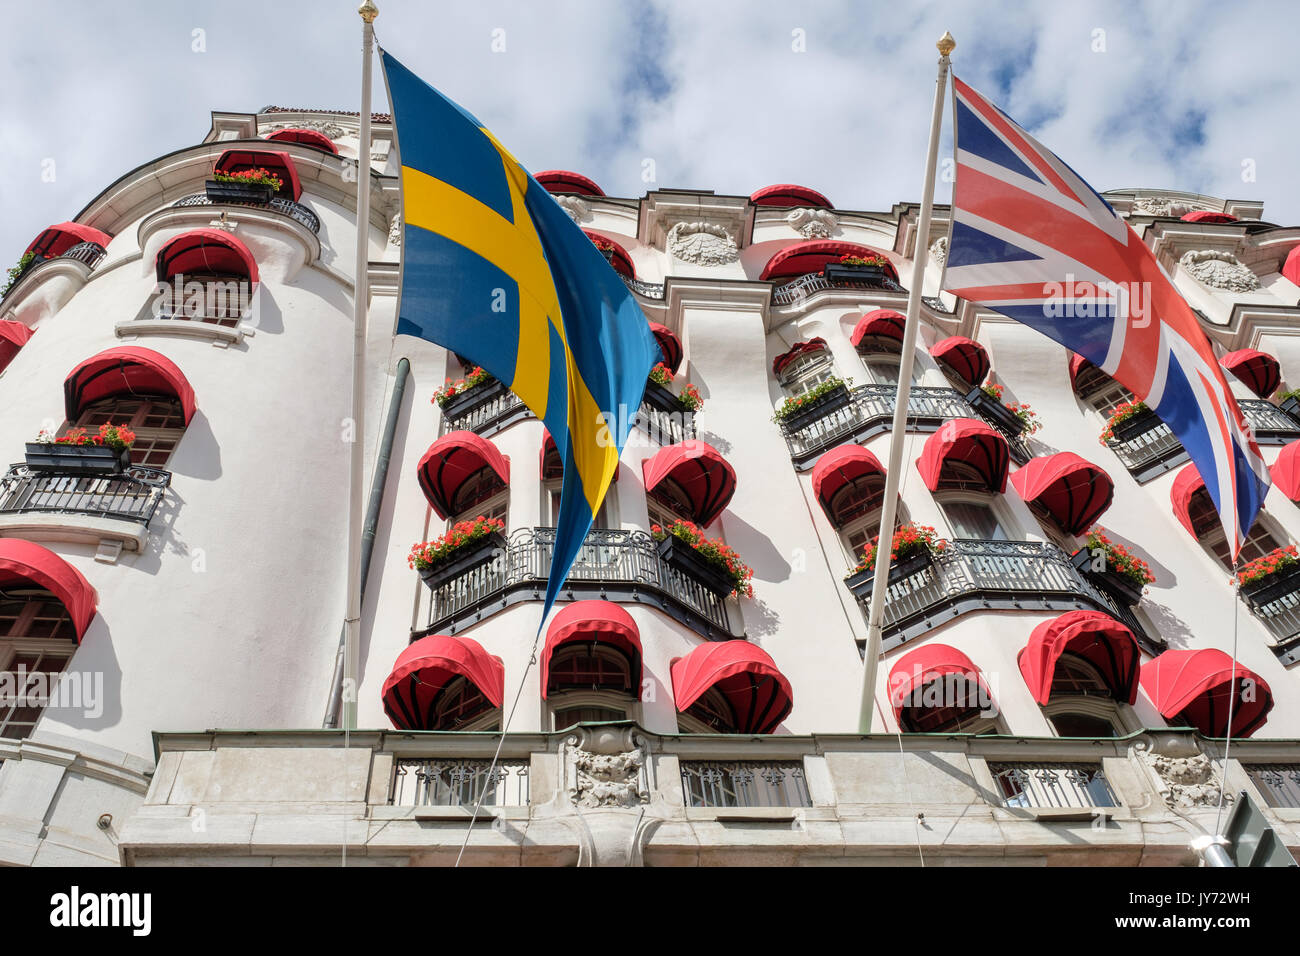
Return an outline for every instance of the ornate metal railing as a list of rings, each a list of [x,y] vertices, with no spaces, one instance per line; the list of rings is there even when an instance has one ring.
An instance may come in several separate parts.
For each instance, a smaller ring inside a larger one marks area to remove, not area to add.
[[[147,525],[158,507],[171,480],[171,472],[144,466],[131,466],[123,474],[92,477],[33,471],[23,464],[13,464],[0,480],[0,514],[35,512],[79,514],[124,520]]]
[[[1119,803],[1099,764],[1065,763],[990,763],[989,768],[1007,807],[1026,808],[1117,807]]]
[[[58,256],[52,257],[34,257],[23,270],[16,275],[0,292],[0,299],[4,298],[14,288],[30,273],[45,262],[61,259],[68,258],[84,263],[93,271],[106,254],[106,249],[97,243],[88,241],[74,245]]]
[[[728,762],[702,761],[681,761],[681,774],[684,800],[687,807],[811,807],[812,803],[801,761],[740,761]]]
[[[499,760],[493,768],[491,759],[424,759],[398,758],[395,762],[389,804],[396,806],[474,806],[480,802],[483,807],[527,806],[529,802],[529,760]]]
[[[1251,612],[1267,629],[1272,639],[1271,648],[1284,665],[1288,665],[1300,660],[1300,578],[1283,575],[1278,578],[1278,586],[1268,588],[1269,593],[1255,596],[1242,595]]]
[[[943,302],[940,297],[934,297],[922,296],[923,303],[933,311],[948,314],[952,312]]]
[[[629,289],[647,298],[661,300],[665,298],[665,283],[651,283],[619,274]]]
[[[1127,626],[1150,650],[1156,646],[1130,608],[1084,578],[1061,549],[1049,543],[1017,541],[992,541],[955,539],[924,569],[898,581],[888,587],[884,613],[884,646],[887,650],[924,633],[962,613],[992,608],[1066,610],[1089,607],[1108,613]],[[859,600],[865,614],[867,602]]]
[[[795,466],[804,467],[825,451],[846,441],[861,441],[889,430],[892,426],[897,390],[894,385],[868,384],[853,388],[848,406],[828,407],[825,414],[811,422],[793,427],[782,423],[782,431]],[[980,418],[958,391],[944,387],[912,386],[908,400],[908,425],[919,431],[934,431],[945,421],[956,418]],[[1015,460],[1022,463],[1033,456],[1022,439],[1004,432]]]
[[[320,229],[320,221],[316,214],[310,209],[296,201],[276,196],[270,199],[269,203],[242,203],[224,200],[219,205],[245,205],[261,208],[269,208],[293,219],[318,234]],[[196,194],[181,199],[174,203],[174,207],[218,205],[205,194]]]
[[[841,278],[830,278],[820,273],[809,273],[773,289],[771,300],[773,306],[782,306],[792,304],[819,292],[834,289],[869,289],[903,293],[905,289],[895,281],[887,277],[855,279]]]
[[[697,429],[694,411],[667,412],[643,402],[633,423],[660,444],[666,446],[697,438]]]
[[[1140,480],[1157,476],[1189,460],[1187,453],[1167,424],[1158,420],[1151,428],[1125,441],[1110,440],[1107,444],[1131,473]],[[1252,430],[1258,442],[1265,444],[1284,444],[1300,436],[1300,425],[1285,412],[1271,402],[1254,399],[1239,399],[1238,403],[1247,424]]]
[[[708,638],[721,640],[738,636],[731,631],[726,599],[705,588],[694,576],[660,560],[654,540],[643,531],[595,530],[588,533],[560,593],[597,595],[610,600],[646,603],[659,608]],[[433,588],[427,626],[415,636],[436,633],[453,633],[516,602],[541,600],[550,571],[555,537],[555,528],[518,529],[509,536],[508,547],[481,564],[464,571]]]
[[[1274,808],[1300,809],[1300,763],[1277,763],[1275,764],[1243,764],[1243,768],[1251,780],[1264,796],[1268,805]]]

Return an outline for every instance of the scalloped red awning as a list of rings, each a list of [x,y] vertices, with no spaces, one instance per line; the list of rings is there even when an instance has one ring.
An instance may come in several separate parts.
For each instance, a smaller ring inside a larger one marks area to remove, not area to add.
[[[901,312],[890,309],[875,309],[864,314],[855,327],[849,341],[856,349],[865,337],[872,336],[887,338],[903,342],[906,318]]]
[[[999,493],[1005,492],[1009,462],[1009,448],[1005,438],[984,422],[973,419],[953,419],[946,422],[926,441],[916,465],[930,491],[937,491],[945,466],[950,461],[962,461],[976,470],[988,491]]]
[[[96,611],[97,595],[95,590],[78,570],[58,555],[44,547],[21,538],[2,538],[0,542],[0,590],[22,582],[29,583],[48,591],[62,603],[71,618],[79,643]]]
[[[1207,648],[1198,650],[1167,650],[1141,667],[1140,683],[1143,690],[1166,720],[1182,719],[1208,737],[1227,737],[1229,704],[1233,709],[1231,737],[1248,737],[1263,725],[1273,705],[1271,690],[1264,679],[1232,658],[1220,649]]]
[[[962,336],[951,336],[936,343],[929,350],[932,357],[948,366],[965,382],[973,387],[980,384],[988,374],[991,364],[987,353],[983,346],[975,340]]]
[[[572,642],[600,643],[616,648],[629,658],[633,688],[639,693],[642,679],[642,647],[637,626],[629,613],[617,604],[603,600],[583,600],[566,606],[555,615],[548,629],[546,642],[540,659],[542,699],[547,699],[550,691],[549,667],[552,656],[559,647]]]
[[[411,644],[400,654],[382,688],[382,696],[385,712],[399,730],[433,730],[434,707],[440,692],[454,678],[463,676],[475,686],[494,707],[501,707],[504,697],[504,668],[501,658],[491,655],[477,642],[470,638],[435,635],[422,638]]]
[[[596,197],[605,197],[604,191],[591,179],[575,172],[564,170],[546,170],[535,174],[533,178],[550,193],[557,194],[564,194],[568,193]]]
[[[1239,221],[1237,217],[1223,212],[1201,211],[1195,211],[1184,214],[1180,217],[1181,221],[1191,222],[1214,223],[1229,223]]]
[[[785,247],[771,257],[758,277],[762,280],[772,280],[793,278],[807,274],[820,272],[827,263],[836,263],[844,255],[881,257],[886,260],[885,273],[897,282],[897,272],[885,253],[867,246],[848,242],[829,240],[810,240]]]
[[[418,482],[426,498],[437,514],[446,521],[454,514],[452,503],[457,492],[467,480],[485,467],[490,468],[503,484],[509,484],[509,459],[502,454],[493,443],[470,431],[461,430],[448,433],[431,445],[418,464]]]
[[[606,243],[613,247],[613,252],[609,260],[612,267],[622,275],[628,278],[635,278],[635,268],[627,251],[620,243],[606,236],[583,229],[584,234],[595,244]]]
[[[814,493],[826,514],[834,520],[831,505],[836,494],[846,486],[862,478],[875,475],[884,478],[885,468],[871,451],[858,444],[841,444],[819,458],[812,472],[812,485]]]
[[[789,350],[773,358],[772,369],[774,375],[779,375],[788,364],[799,356],[807,352],[824,350],[827,346],[826,340],[821,337],[816,337],[807,341],[796,342]]]
[[[1253,349],[1246,348],[1227,353],[1220,360],[1221,366],[1230,372],[1261,398],[1267,398],[1277,390],[1281,383],[1281,372],[1278,360],[1269,354]]]
[[[718,451],[702,440],[693,439],[663,448],[651,458],[642,462],[644,484],[647,492],[655,490],[663,481],[671,479],[680,487],[690,501],[691,519],[701,526],[708,526],[721,514],[731,499],[736,489],[736,478],[734,470]]]
[[[731,732],[757,734],[771,733],[791,711],[793,704],[792,686],[766,652],[745,639],[700,644],[684,657],[674,661],[670,669],[674,699],[678,712],[686,712],[711,688],[717,687],[730,707],[732,719]]]
[[[992,695],[981,672],[963,652],[948,645],[937,643],[927,643],[901,656],[891,669],[888,680],[889,699],[896,719],[900,719],[904,710],[915,705],[911,702],[914,694],[935,681],[950,675],[965,676],[968,686],[973,678],[985,700],[992,700]],[[972,704],[980,699],[977,695]]]
[[[1283,263],[1280,271],[1283,277],[1292,283],[1293,285],[1300,286],[1300,244],[1291,249]]]
[[[234,235],[218,229],[199,228],[185,232],[168,241],[159,252],[156,262],[156,278],[162,283],[176,276],[241,276],[254,285],[260,280],[256,259],[246,245]]]
[[[1273,485],[1291,500],[1300,502],[1300,439],[1289,443],[1283,447],[1270,470]]]
[[[1060,453],[1034,458],[1011,475],[1011,482],[1026,502],[1036,502],[1048,511],[1065,532],[1072,535],[1083,534],[1113,502],[1114,485],[1108,474],[1100,467],[1071,452]]]
[[[0,371],[4,370],[31,337],[34,331],[23,323],[15,320],[0,320]]]
[[[1090,361],[1083,356],[1076,353],[1071,353],[1068,365],[1069,374],[1072,388],[1074,387],[1078,377],[1085,367],[1092,364]]]
[[[243,148],[224,151],[214,165],[214,171],[230,174],[256,168],[264,168],[269,172],[278,176],[283,181],[276,194],[296,201],[300,198],[302,189],[293,159],[288,152],[272,150],[258,150]]]
[[[1056,664],[1062,654],[1068,652],[1082,657],[1094,666],[1116,699],[1133,705],[1137,697],[1140,650],[1135,637],[1127,627],[1107,614],[1093,610],[1075,610],[1036,626],[1018,660],[1020,672],[1035,700],[1042,706],[1049,703]]]
[[[1188,464],[1179,471],[1171,488],[1171,502],[1175,516],[1179,521],[1194,538],[1199,538],[1193,524],[1190,511],[1193,496],[1199,491],[1205,488],[1205,483],[1194,464]]]
[[[333,141],[322,133],[315,130],[300,128],[285,128],[270,134],[265,138],[269,141],[290,142],[315,148],[336,155],[338,154],[338,149]]]
[[[92,242],[106,248],[111,240],[109,235],[97,229],[74,222],[63,222],[48,227],[39,234],[25,250],[47,258],[60,256],[74,246],[84,242]]]
[[[185,376],[171,360],[153,350],[132,346],[123,346],[106,350],[85,360],[69,373],[64,382],[65,411],[68,421],[75,422],[87,405],[98,400],[123,393],[135,395],[163,395],[178,399],[182,406],[185,425],[189,424],[196,409],[195,393]]]
[[[819,192],[810,188],[793,184],[777,184],[760,188],[750,195],[750,201],[755,205],[787,208],[806,206],[830,209],[834,208],[829,199]]]
[[[664,325],[650,321],[650,328],[660,347],[665,365],[675,374],[679,370],[684,354],[681,343],[675,333]]]

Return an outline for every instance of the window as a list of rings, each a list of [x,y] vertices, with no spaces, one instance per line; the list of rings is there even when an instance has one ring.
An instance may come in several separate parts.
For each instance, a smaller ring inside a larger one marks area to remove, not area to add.
[[[819,385],[835,377],[835,369],[829,352],[824,349],[820,349],[801,354],[790,361],[781,371],[780,384],[789,397],[797,397],[807,393]]]
[[[1207,490],[1202,486],[1194,493],[1188,506],[1188,513],[1199,542],[1211,551],[1223,566],[1230,571],[1233,567],[1230,549],[1216,510]],[[1265,517],[1262,513],[1257,519],[1241,548],[1240,561],[1245,562],[1262,556],[1282,546],[1270,530]]]
[[[34,689],[29,681],[32,674],[50,675],[41,679],[44,688],[54,691],[53,681],[63,671],[76,647],[76,633],[71,618],[61,602],[44,590],[21,585],[0,591],[0,670],[17,675],[14,679],[15,691],[25,688],[35,696]],[[43,702],[29,698],[0,700],[0,738],[21,739],[30,735],[44,708]]]
[[[453,517],[451,524],[481,516],[506,522],[508,513],[509,495],[505,485],[490,467],[484,467],[468,479],[457,489],[452,502]]]
[[[861,558],[864,550],[879,532],[881,494],[877,492],[872,510],[864,511],[857,509],[855,502],[859,495],[848,494],[850,500],[845,507],[855,509],[856,517],[849,517],[839,525],[841,539],[848,552],[851,565],[856,565]],[[895,514],[895,528],[906,522],[907,518],[903,504],[899,501]],[[841,494],[850,493],[853,489],[849,485]],[[838,504],[838,496],[833,502],[833,510]]]
[[[899,712],[900,727],[906,732],[923,733],[949,732],[971,734],[995,734],[1001,732],[995,717],[986,716],[979,687],[956,674],[939,678],[942,688],[940,699],[942,704],[926,703],[939,691],[927,685],[914,692],[910,702]]]
[[[949,524],[952,538],[959,539],[993,541],[1003,541],[1012,540],[1012,536],[989,503],[969,500],[944,500],[939,503]]]
[[[546,696],[554,716],[553,728],[559,730],[578,722],[624,720],[632,717],[637,700],[632,674],[633,662],[618,648],[594,642],[564,644],[557,649],[549,665]]]
[[[1095,410],[1106,420],[1119,405],[1135,400],[1133,393],[1091,363],[1084,363],[1075,380],[1075,392],[1083,401]]]
[[[900,374],[900,359],[896,356],[874,354],[862,355],[862,360],[867,379],[870,383],[895,387],[899,384]],[[911,385],[916,386],[921,384],[923,370],[914,361],[911,373]]]
[[[617,521],[611,519],[611,515],[616,509],[617,486],[612,482],[593,520],[591,530],[608,530],[619,526]],[[551,527],[558,526],[561,495],[561,481],[549,481],[543,484]]]
[[[692,508],[689,498],[676,481],[671,478],[667,478],[647,494],[647,507],[651,523],[667,528],[677,521],[691,521]]]
[[[692,733],[735,733],[736,719],[731,706],[722,692],[714,686],[708,690],[686,711],[678,714],[678,721],[684,731]]]
[[[1089,662],[1076,654],[1064,651],[1056,662],[1048,705],[1042,709],[1057,735],[1064,737],[1116,737],[1128,732],[1129,728],[1124,711],[1127,706],[1115,700],[1112,692],[1097,669]]]
[[[248,277],[236,275],[187,273],[184,278],[187,287],[194,283],[202,284],[202,292],[194,288],[182,291],[178,302],[174,284],[166,285],[158,311],[158,318],[200,321],[229,328],[237,327],[245,315],[244,303],[249,299]]]
[[[74,425],[94,434],[102,424],[125,425],[136,433],[136,439],[131,448],[130,457],[132,464],[159,468],[166,465],[185,431],[184,412],[179,400],[171,397],[139,396],[121,395],[98,400],[86,406]],[[66,425],[63,433],[73,426]]]
[[[500,713],[474,684],[465,677],[456,677],[445,686],[434,702],[432,729],[441,730],[498,730],[500,723]]]
[[[1086,714],[1070,713],[1058,713],[1048,718],[1058,736],[1067,737],[1111,737],[1118,736],[1111,721],[1105,718]]]
[[[595,706],[582,707],[581,706],[554,710],[554,729],[560,730],[581,722],[598,722],[624,720],[628,718],[625,710]]]

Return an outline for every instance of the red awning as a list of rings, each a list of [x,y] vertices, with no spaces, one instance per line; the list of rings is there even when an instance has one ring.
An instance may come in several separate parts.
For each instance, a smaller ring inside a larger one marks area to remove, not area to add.
[[[1245,384],[1260,398],[1267,398],[1277,390],[1281,383],[1280,366],[1277,359],[1266,353],[1252,349],[1240,349],[1224,355],[1219,361],[1222,366]]]
[[[1083,369],[1085,365],[1091,364],[1085,357],[1076,353],[1071,353],[1068,366],[1071,385],[1074,386],[1078,376]]]
[[[1290,281],[1293,285],[1300,286],[1300,244],[1290,250],[1280,270],[1283,277]]]
[[[1034,458],[1010,476],[1012,483],[1025,502],[1035,502],[1047,510],[1066,533],[1076,535],[1083,534],[1112,503],[1114,491],[1113,482],[1104,470],[1071,452],[1060,452],[1055,454]]]
[[[932,491],[937,490],[946,464],[953,461],[963,462],[976,470],[987,490],[991,492],[1004,493],[1009,465],[1009,449],[1006,439],[984,422],[973,419],[953,419],[944,423],[926,442],[916,463],[926,485]]]
[[[1206,211],[1194,211],[1180,216],[1181,221],[1207,223],[1229,223],[1238,221],[1237,217],[1227,213]]]
[[[1174,515],[1194,538],[1199,538],[1193,524],[1190,511],[1193,496],[1199,491],[1205,488],[1205,484],[1194,464],[1188,464],[1179,471],[1171,488],[1171,499]]]
[[[156,277],[162,283],[176,276],[200,276],[204,275],[241,276],[254,285],[260,280],[256,259],[245,244],[231,233],[215,229],[201,228],[185,232],[168,241],[159,252],[156,263]]]
[[[684,657],[673,661],[670,670],[675,704],[679,712],[687,712],[710,688],[717,687],[731,709],[732,732],[751,734],[771,733],[790,712],[794,701],[791,686],[769,655],[756,645],[742,639],[701,644]]]
[[[1227,737],[1229,704],[1233,710],[1231,737],[1248,737],[1264,723],[1273,703],[1271,691],[1265,680],[1239,663],[1234,664],[1230,656],[1221,650],[1208,648],[1199,650],[1168,650],[1142,666],[1140,681],[1143,690],[1167,720],[1184,719],[1203,734],[1210,737]]]
[[[583,229],[584,234],[595,244],[604,243],[613,247],[613,252],[609,260],[612,267],[622,275],[628,278],[635,278],[635,268],[627,251],[620,243],[606,236]]]
[[[936,343],[929,351],[932,357],[951,368],[961,379],[972,387],[981,383],[988,374],[991,364],[987,353],[983,346],[975,340],[962,336],[953,336]],[[901,340],[901,331],[898,337]]]
[[[403,730],[433,730],[434,706],[439,693],[452,679],[463,676],[475,686],[494,707],[500,707],[504,698],[504,668],[501,658],[488,654],[479,643],[469,638],[435,635],[422,638],[409,645],[399,656],[381,691],[385,711],[396,728]]]
[[[461,430],[451,432],[434,442],[421,459],[418,466],[418,482],[427,500],[441,518],[448,519],[454,514],[452,503],[457,492],[467,480],[486,467],[491,469],[504,485],[509,483],[509,459],[503,456],[493,443],[470,431]]]
[[[829,209],[834,208],[829,199],[819,192],[807,187],[791,184],[778,184],[764,187],[751,194],[750,200],[755,206],[790,207],[810,206]]]
[[[875,475],[884,478],[885,468],[871,451],[857,444],[841,444],[820,457],[812,473],[812,487],[819,502],[826,513],[833,518],[831,504],[836,494],[844,487],[862,478]]]
[[[672,480],[680,487],[689,501],[692,519],[701,526],[708,526],[721,514],[733,496],[736,486],[735,472],[718,451],[702,440],[694,439],[663,448],[651,458],[643,461],[643,477],[647,492],[654,491],[663,481]]]
[[[185,425],[189,424],[196,409],[195,391],[178,367],[169,359],[153,350],[132,346],[123,346],[106,350],[82,362],[64,379],[65,413],[70,422],[75,422],[87,405],[104,398],[121,394],[157,396],[161,395],[178,399],[182,405]]]
[[[774,280],[794,278],[806,274],[820,272],[827,263],[837,263],[842,256],[849,255],[887,258],[884,252],[862,245],[843,241],[825,240],[812,240],[794,244],[779,251],[770,258],[759,277],[763,280]],[[884,272],[892,279],[897,280],[895,267],[887,261]]]
[[[574,172],[563,170],[547,170],[535,174],[534,179],[549,192],[555,194],[563,194],[568,193],[596,197],[602,197],[606,194],[594,181],[585,176]]]
[[[1283,447],[1270,470],[1273,485],[1291,500],[1300,502],[1300,439],[1289,443]]]
[[[214,172],[234,173],[256,168],[263,168],[281,179],[282,184],[277,192],[279,196],[297,201],[301,195],[301,186],[292,157],[287,152],[270,150],[256,150],[243,148],[228,150],[221,154],[214,166]]]
[[[966,678],[968,685],[973,681],[982,692],[984,699],[991,700],[991,693],[980,671],[966,655],[957,649],[940,643],[927,643],[900,657],[890,671],[888,682],[889,699],[896,718],[900,718],[904,710],[911,706],[914,694],[935,681],[950,675],[960,675]],[[968,701],[973,704],[980,700],[978,695],[973,701],[968,694]]]
[[[322,133],[315,130],[299,128],[285,128],[270,134],[265,138],[269,141],[291,142],[316,148],[332,154],[338,155],[338,149],[334,142]]]
[[[865,337],[872,336],[888,338],[899,342],[903,341],[906,318],[903,314],[891,309],[877,309],[865,313],[855,327],[850,339],[852,345],[857,348]]]
[[[97,229],[73,222],[64,222],[48,227],[39,234],[24,252],[33,252],[46,258],[60,256],[74,246],[84,242],[92,242],[106,248],[111,240],[109,235]]]
[[[79,643],[96,611],[97,593],[77,569],[53,552],[42,546],[20,538],[0,538],[0,591],[27,583],[47,590],[61,602],[70,615]]]
[[[827,346],[826,340],[821,337],[816,337],[808,341],[797,342],[787,351],[775,357],[772,365],[773,375],[779,375],[788,364],[803,353],[824,350]]]
[[[15,320],[0,320],[0,371],[3,371],[29,339],[34,332],[23,323]]]
[[[1062,654],[1068,652],[1083,658],[1093,665],[1116,699],[1132,704],[1136,701],[1140,652],[1136,639],[1126,626],[1103,612],[1092,610],[1078,610],[1065,613],[1036,627],[1018,661],[1021,673],[1035,700],[1041,705],[1049,704],[1056,664]]]
[[[638,628],[629,613],[617,604],[602,600],[583,600],[566,606],[557,612],[548,628],[546,642],[540,659],[541,677],[541,696],[546,700],[549,692],[549,665],[555,650],[565,644],[573,642],[600,643],[616,648],[627,656],[632,665],[631,672],[633,686],[639,694],[642,677],[642,650]]]
[[[650,322],[650,328],[660,347],[665,365],[675,374],[680,367],[684,355],[682,345],[676,334],[662,324]]]

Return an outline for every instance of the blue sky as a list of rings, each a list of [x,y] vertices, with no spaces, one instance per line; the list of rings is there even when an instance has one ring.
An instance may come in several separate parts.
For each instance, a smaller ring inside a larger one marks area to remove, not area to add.
[[[612,195],[639,196],[651,188],[686,187],[745,194],[773,182],[798,182],[820,189],[843,209],[888,209],[893,202],[918,199],[938,35],[949,28],[959,42],[953,62],[959,75],[990,95],[1099,189],[1164,186],[1265,202],[1265,218],[1285,225],[1300,222],[1295,172],[1300,151],[1300,80],[1293,65],[1300,6],[1286,3],[902,3],[680,0],[634,3],[430,2],[379,0],[378,37],[394,54],[480,118],[532,169],[565,167],[590,175]],[[178,2],[126,5],[52,0],[42,4],[7,5],[0,66],[8,95],[0,123],[0,260],[14,260],[43,226],[74,216],[96,193],[132,167],[203,137],[211,110],[255,111],[268,104],[353,109],[358,106],[359,26],[354,0]]]

